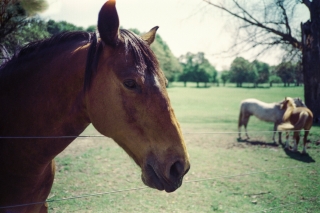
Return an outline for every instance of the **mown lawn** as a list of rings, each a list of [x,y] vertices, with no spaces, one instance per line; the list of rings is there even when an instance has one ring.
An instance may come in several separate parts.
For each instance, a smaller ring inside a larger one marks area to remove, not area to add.
[[[175,192],[169,194],[144,187],[140,179],[140,170],[126,154],[111,139],[103,138],[79,138],[60,155],[56,158],[57,164],[57,170],[55,182],[49,200],[54,201],[49,203],[50,212],[191,212],[298,212],[320,212],[320,186],[319,182],[320,172],[320,146],[316,145],[320,138],[320,126],[313,127],[309,138],[311,142],[307,149],[308,155],[303,156],[298,153],[284,150],[282,146],[272,143],[272,133],[263,131],[272,131],[274,125],[251,118],[248,127],[251,138],[247,141],[237,139],[237,124],[240,101],[246,98],[256,98],[266,102],[273,102],[282,100],[285,96],[298,97],[303,97],[303,87],[245,88],[223,87],[197,88],[191,83],[186,89],[180,84],[176,84],[168,89],[172,104],[182,127],[190,156],[191,168],[185,178],[182,187]],[[103,195],[55,201],[60,199],[99,193]],[[83,134],[95,136],[96,132],[91,125]],[[126,189],[130,191],[118,192]]]

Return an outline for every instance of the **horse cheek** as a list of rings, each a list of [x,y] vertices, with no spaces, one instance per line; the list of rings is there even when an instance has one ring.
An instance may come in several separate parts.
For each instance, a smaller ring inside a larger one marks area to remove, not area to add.
[[[110,137],[110,132],[112,132],[112,126],[110,120],[113,120],[114,114],[115,113],[113,107],[116,104],[112,104],[117,101],[117,94],[111,95],[111,93],[117,93],[112,88],[114,83],[110,80],[105,80],[111,78],[105,75],[103,71],[99,71],[93,80],[95,81],[89,91],[87,91],[86,97],[87,113],[90,119],[90,121],[97,130],[102,134],[106,136]]]

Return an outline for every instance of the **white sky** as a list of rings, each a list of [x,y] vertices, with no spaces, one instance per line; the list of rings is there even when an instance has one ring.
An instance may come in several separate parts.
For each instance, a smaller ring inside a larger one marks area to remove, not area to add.
[[[158,32],[164,40],[169,46],[174,55],[178,57],[183,54],[190,52],[194,53],[203,52],[213,65],[220,71],[224,67],[229,67],[233,58],[219,57],[217,54],[229,48],[233,40],[232,38],[233,34],[232,23],[227,23],[230,17],[200,0],[117,0],[116,5],[120,20],[120,24],[124,29],[135,28],[144,33],[155,26],[160,26]],[[106,0],[48,0],[49,4],[48,10],[41,14],[42,18],[60,21],[64,20],[79,26],[86,27],[96,24],[99,11]],[[270,55],[258,59],[271,64],[278,63],[280,58],[278,54]],[[244,57],[251,61],[253,58],[247,54]]]

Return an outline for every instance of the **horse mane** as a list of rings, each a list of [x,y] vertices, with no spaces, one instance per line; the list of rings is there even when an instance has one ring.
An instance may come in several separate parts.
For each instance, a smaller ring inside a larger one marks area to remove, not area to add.
[[[138,72],[142,73],[146,72],[151,73],[155,73],[159,64],[157,59],[155,55],[148,44],[144,41],[138,36],[132,32],[124,29],[119,29],[120,36],[123,40],[125,48],[125,54],[132,54],[134,58],[135,66]],[[102,51],[102,43],[97,41],[97,37],[96,39],[95,35],[89,49],[87,61],[86,66],[85,76],[84,89],[86,90],[90,88],[92,79],[97,70],[98,61]]]
[[[135,59],[136,65],[135,63],[137,70],[138,68],[138,72],[144,72],[145,69],[148,68],[147,71],[154,73],[159,65],[158,61],[155,55],[148,44],[144,41],[138,36],[129,30],[121,29],[120,32],[121,35],[124,40],[125,45],[127,54],[130,51],[133,55]]]
[[[288,107],[292,108],[296,108],[296,105],[293,98],[289,97],[287,97],[287,102],[288,100],[287,104],[287,108],[290,108]]]
[[[286,110],[283,116],[283,120],[286,121],[290,118],[290,116],[295,108],[296,108],[296,105],[293,98],[289,97],[287,97],[285,101],[286,103],[285,102],[286,106]]]
[[[97,36],[95,33],[91,33],[80,31],[75,31],[73,32],[63,32],[50,38],[29,43],[20,49],[18,53],[14,54],[12,58],[0,66],[0,84],[2,88],[5,85],[10,85],[14,75],[19,75],[19,79],[24,79],[21,75],[25,75],[30,72],[32,72],[32,70],[23,73],[16,71],[15,66],[18,66],[33,59],[42,54],[42,51],[50,48],[54,48],[62,44],[71,43],[75,44],[85,42],[84,44],[91,43],[88,53],[85,72],[85,76],[84,89],[88,89],[90,87],[91,81],[97,69],[98,61],[102,51],[102,42],[98,42]],[[135,67],[139,73],[146,71],[152,73],[156,72],[157,68],[159,65],[155,55],[148,44],[135,34],[125,29],[119,29],[120,35],[124,42],[125,50],[126,54],[132,54],[135,62]]]
[[[92,33],[85,32],[79,31],[72,32],[63,32],[46,39],[35,41],[29,43],[23,47],[8,60],[0,66],[0,83],[1,87],[10,85],[13,80],[18,78],[23,79],[27,75],[35,70],[27,70],[23,72],[19,71],[19,69],[16,69],[16,66],[23,66],[23,64],[35,59],[42,55],[42,51],[50,48],[54,49],[59,45],[69,43],[77,44],[83,42],[87,43],[91,42],[92,38]]]
[[[50,38],[40,40],[31,42],[27,44],[23,47],[16,53],[15,53],[9,61],[1,66],[0,70],[4,68],[8,65],[14,63],[18,60],[23,58],[23,57],[32,55],[33,56],[37,54],[43,50],[49,48],[54,47],[57,45],[62,44],[73,41],[74,42],[78,42],[85,41],[89,42],[91,41],[92,33],[85,32],[81,31],[75,31],[71,32],[63,32],[53,36]]]

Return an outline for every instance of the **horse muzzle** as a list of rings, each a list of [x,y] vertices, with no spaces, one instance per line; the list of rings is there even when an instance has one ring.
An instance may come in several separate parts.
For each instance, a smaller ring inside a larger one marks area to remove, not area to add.
[[[182,181],[185,174],[189,171],[190,167],[189,163],[182,160],[176,160],[167,162],[169,163],[161,164],[153,159],[148,159],[147,163],[142,170],[142,174],[141,178],[145,185],[160,190],[164,190],[169,193],[174,191],[182,185]]]

